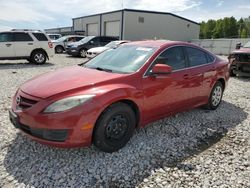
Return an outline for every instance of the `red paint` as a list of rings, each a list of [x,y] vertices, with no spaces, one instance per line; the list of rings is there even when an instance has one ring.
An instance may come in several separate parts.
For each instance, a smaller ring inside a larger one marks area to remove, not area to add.
[[[168,41],[142,41],[130,43],[124,45],[132,45],[156,47],[159,48],[154,54],[144,65],[138,72],[131,74],[123,74],[111,73],[85,68],[78,66],[70,67],[44,74],[38,77],[33,78],[22,85],[14,97],[12,105],[12,109],[20,117],[20,122],[33,128],[50,129],[69,129],[69,135],[66,141],[61,143],[42,140],[28,135],[33,139],[45,144],[61,147],[88,146],[91,145],[93,128],[100,114],[111,104],[121,100],[129,100],[136,104],[139,110],[140,119],[139,126],[144,126],[148,123],[181,111],[193,108],[207,103],[210,92],[213,86],[218,79],[223,79],[226,83],[229,77],[228,70],[228,63],[216,57],[216,59],[214,63],[198,67],[189,68],[168,74],[155,76],[144,76],[144,74],[156,57],[165,49],[175,45],[191,46],[201,49],[188,43]],[[82,94],[95,94],[96,96],[91,100],[79,106],[65,112],[45,114],[42,111],[50,104],[60,99],[70,96],[80,95]],[[39,102],[24,111],[17,110],[16,99],[17,94]]]

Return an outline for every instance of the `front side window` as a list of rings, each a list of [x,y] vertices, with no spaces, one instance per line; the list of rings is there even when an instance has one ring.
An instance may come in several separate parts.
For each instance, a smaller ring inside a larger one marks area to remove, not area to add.
[[[202,51],[198,49],[190,47],[186,47],[187,56],[189,60],[189,66],[191,67],[198,66],[202,65],[207,64],[208,61],[206,56],[205,52]]]
[[[12,33],[0,33],[0,42],[9,42],[13,41],[12,38],[13,34],[12,36]]]
[[[33,41],[29,34],[27,33],[14,33],[14,41],[20,42],[25,41]]]
[[[168,49],[159,56],[158,58],[164,59],[165,63],[166,64],[172,67],[172,70],[177,70],[186,68],[186,62],[184,54],[183,49],[182,47],[173,47],[169,49]]]
[[[119,48],[107,50],[89,61],[89,62],[85,64],[85,67],[94,69],[120,73],[133,73],[140,69],[152,55],[156,50],[156,48],[148,47],[143,47],[131,45],[123,45],[125,46],[120,46]]]

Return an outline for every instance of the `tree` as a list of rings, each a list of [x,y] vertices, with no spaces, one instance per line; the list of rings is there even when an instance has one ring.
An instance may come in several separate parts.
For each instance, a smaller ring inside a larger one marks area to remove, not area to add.
[[[216,21],[211,19],[209,20],[208,21],[205,26],[204,31],[204,37],[209,39],[210,38],[212,37],[213,31],[216,25]]]
[[[213,38],[223,38],[224,36],[223,21],[224,20],[220,19],[216,21],[216,25],[213,31],[213,36],[212,34]]]
[[[247,38],[248,36],[247,30],[245,28],[243,29],[242,29],[240,37],[243,38]]]

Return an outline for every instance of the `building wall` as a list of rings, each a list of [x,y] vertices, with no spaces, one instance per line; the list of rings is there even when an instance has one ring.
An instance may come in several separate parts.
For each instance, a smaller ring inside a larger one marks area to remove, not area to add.
[[[75,18],[77,19],[73,19],[73,30],[76,31],[82,31],[83,29],[82,19],[80,18]]]
[[[97,31],[100,35],[100,15],[95,15],[97,16],[92,16],[80,18],[73,19],[73,25],[74,31],[85,31],[86,36],[87,34],[87,25],[90,24],[98,24],[98,31]]]
[[[200,26],[194,23],[174,16],[166,14],[160,14],[148,13],[129,11],[124,11],[124,39],[129,40],[153,39],[157,38],[158,39],[163,39],[183,41],[189,41],[192,39],[199,39],[199,34]],[[144,19],[144,23],[139,23],[139,18]]]
[[[121,37],[122,33],[122,24],[121,26],[122,22],[122,11],[117,12],[108,14],[103,14],[102,17],[102,23],[101,25],[102,31],[101,35],[104,36],[105,34],[105,22],[119,21],[120,23],[120,32],[119,36]]]
[[[59,27],[61,28],[57,28],[45,29],[45,32],[47,33],[54,34],[52,33],[56,34],[60,34],[65,35],[74,33],[73,32],[72,27]]]

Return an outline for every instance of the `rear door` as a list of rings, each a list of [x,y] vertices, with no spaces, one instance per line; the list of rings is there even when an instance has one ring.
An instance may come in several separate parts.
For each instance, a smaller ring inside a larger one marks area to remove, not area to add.
[[[9,57],[15,57],[16,55],[14,49],[14,45],[15,43],[13,41],[13,34],[10,32],[3,32],[5,33],[0,33],[0,58]]]
[[[188,64],[189,70],[188,79],[192,85],[192,88],[193,92],[190,92],[189,95],[191,105],[195,105],[198,104],[206,99],[208,95],[208,91],[207,90],[212,83],[212,79],[213,77],[216,73],[213,61],[209,55],[205,52],[197,48],[193,47],[185,47],[186,54],[188,59]]]
[[[24,32],[19,32],[21,33],[14,33],[15,48],[16,56],[19,57],[29,57],[31,53],[34,48],[34,42],[32,38],[29,34]]]
[[[89,49],[96,47],[98,47],[102,46],[101,43],[101,38],[103,37],[96,37],[92,39],[91,40],[89,43]]]

